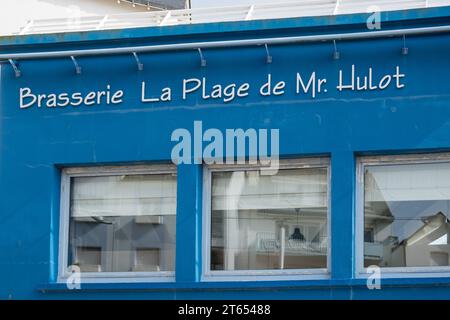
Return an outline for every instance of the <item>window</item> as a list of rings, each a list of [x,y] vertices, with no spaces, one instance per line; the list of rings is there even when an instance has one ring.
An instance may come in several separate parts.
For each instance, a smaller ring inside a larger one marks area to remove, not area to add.
[[[204,251],[204,276],[208,279],[218,279],[222,276],[244,276],[261,275],[326,274],[329,263],[328,259],[329,239],[328,235],[329,195],[329,159],[311,159],[282,161],[277,174],[267,175],[256,166],[226,166],[216,165],[205,168],[205,177]]]
[[[372,265],[382,267],[387,272],[415,272],[450,271],[450,263],[449,259],[450,247],[448,237],[450,230],[449,216],[450,212],[450,155],[436,154],[434,155],[378,157],[361,158],[359,162],[360,190],[358,240],[360,272]]]
[[[83,279],[96,278],[110,278],[114,279],[143,277],[164,280],[174,276],[175,259],[176,190],[177,186],[175,166],[152,166],[109,167],[91,168],[68,168],[63,170],[62,183],[60,270],[60,278],[68,277],[67,269],[70,265],[79,267]]]

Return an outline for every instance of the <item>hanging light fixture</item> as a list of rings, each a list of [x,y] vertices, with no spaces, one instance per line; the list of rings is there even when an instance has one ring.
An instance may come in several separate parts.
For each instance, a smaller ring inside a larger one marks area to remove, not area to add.
[[[304,241],[305,239],[304,235],[301,232],[299,227],[295,227],[294,231],[289,238],[291,240],[293,240]]]
[[[295,210],[297,214],[297,225],[294,229],[294,232],[290,235],[289,240],[304,241],[305,239],[304,235],[301,233],[299,225],[299,218],[300,210],[301,209],[297,208]]]

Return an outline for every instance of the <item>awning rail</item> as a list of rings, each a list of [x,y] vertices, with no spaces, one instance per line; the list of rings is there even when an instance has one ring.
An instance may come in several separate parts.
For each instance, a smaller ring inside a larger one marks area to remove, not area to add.
[[[71,50],[51,51],[0,54],[0,62],[9,62],[14,69],[17,77],[21,76],[21,72],[16,63],[17,60],[43,59],[60,58],[70,58],[75,65],[77,74],[81,73],[81,69],[78,64],[76,58],[90,56],[121,55],[129,54],[134,56],[138,65],[138,69],[142,70],[143,66],[138,57],[138,54],[143,53],[174,51],[184,51],[193,50],[197,51],[200,56],[201,66],[206,67],[206,60],[203,54],[203,49],[235,48],[240,47],[262,46],[267,56],[267,63],[272,63],[272,58],[268,48],[273,45],[279,45],[296,44],[318,42],[332,42],[334,50],[333,55],[334,59],[339,59],[340,55],[337,51],[336,42],[340,41],[400,37],[404,40],[398,46],[402,54],[408,54],[408,49],[406,46],[406,37],[411,36],[426,35],[442,33],[450,33],[450,25],[441,26],[401,29],[329,34],[266,38],[197,42],[168,44],[124,47],[104,48]]]
[[[159,52],[164,51],[175,51],[242,47],[272,45],[294,44],[315,42],[334,41],[368,39],[392,37],[398,37],[439,33],[446,33],[450,32],[450,25],[443,26],[427,27],[403,29],[372,31],[330,34],[310,35],[286,37],[262,38],[235,40],[213,41],[182,43],[140,46],[88,49],[52,51],[17,53],[8,53],[0,54],[0,60],[7,60],[12,59],[17,60],[58,58],[75,56],[73,57],[93,56]]]

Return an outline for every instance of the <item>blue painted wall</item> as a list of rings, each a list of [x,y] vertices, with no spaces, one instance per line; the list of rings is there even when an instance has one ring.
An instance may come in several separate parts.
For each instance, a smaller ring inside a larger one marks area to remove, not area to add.
[[[255,299],[306,299],[421,298],[450,299],[450,279],[392,279],[382,281],[382,290],[369,291],[364,282],[354,278],[354,211],[355,160],[358,154],[450,151],[450,34],[407,38],[408,56],[401,55],[402,40],[398,38],[347,42],[338,42],[341,60],[332,60],[333,45],[329,43],[269,47],[274,63],[266,64],[264,47],[204,50],[208,66],[201,69],[197,51],[140,54],[145,70],[138,72],[132,55],[79,58],[84,73],[76,75],[71,59],[57,59],[20,61],[21,77],[17,79],[8,63],[1,66],[0,97],[0,298],[67,299],[91,298],[184,299],[238,298]],[[314,155],[329,155],[332,161],[331,201],[332,255],[330,280],[207,283],[201,281],[201,166],[181,165],[178,172],[178,202],[176,282],[171,284],[100,284],[82,285],[82,290],[69,291],[56,283],[58,244],[60,170],[61,166],[153,162],[170,161],[172,131],[177,128],[192,129],[194,120],[202,120],[204,128],[280,128],[280,150],[282,157],[298,157]],[[6,38],[0,41],[2,52],[21,52],[123,45],[251,38],[257,36],[280,36],[343,31],[364,31],[365,14],[336,18],[291,19],[280,21],[202,25],[185,28],[175,27],[75,34],[61,37],[41,36]],[[108,85],[125,91],[124,103],[117,105],[19,109],[18,88],[29,87],[36,93],[84,92],[103,89]],[[363,92],[337,92],[336,87],[339,69],[348,74],[353,63],[363,76],[371,66],[374,71],[374,78],[393,73],[397,65],[406,76],[402,81],[406,87]],[[250,96],[228,103],[202,99],[196,94],[183,101],[180,92],[182,79],[207,77],[209,84],[251,83]],[[382,14],[385,28],[442,25],[450,21],[448,8]],[[314,98],[295,94],[296,71],[305,76],[314,71],[327,79],[328,92]],[[172,103],[142,104],[140,100],[140,81],[146,81],[150,93],[168,85],[173,89]],[[275,81],[287,81],[286,94],[276,97],[261,97],[257,91],[270,73]]]

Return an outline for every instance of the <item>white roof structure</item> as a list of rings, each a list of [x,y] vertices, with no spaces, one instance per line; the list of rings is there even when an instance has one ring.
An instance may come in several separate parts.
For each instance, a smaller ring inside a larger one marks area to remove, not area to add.
[[[21,29],[20,34],[38,34],[97,30],[105,30],[142,27],[178,25],[233,21],[238,21],[318,16],[329,16],[356,13],[363,13],[404,10],[445,6],[450,6],[450,0],[296,0],[298,1],[282,2],[274,1],[273,3],[223,7],[219,8],[198,8],[178,10],[154,11],[82,17],[68,21],[68,19],[56,19],[34,20],[30,21]]]

